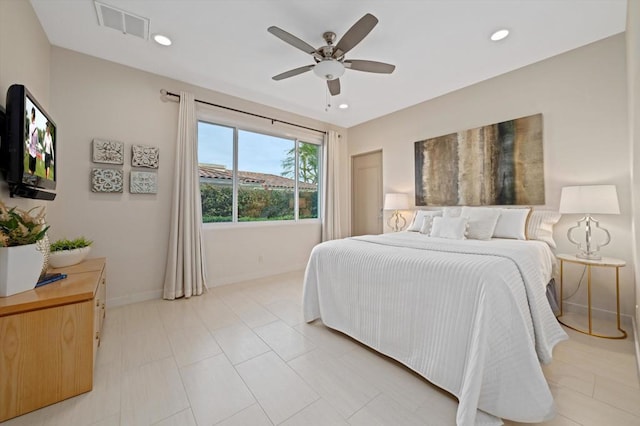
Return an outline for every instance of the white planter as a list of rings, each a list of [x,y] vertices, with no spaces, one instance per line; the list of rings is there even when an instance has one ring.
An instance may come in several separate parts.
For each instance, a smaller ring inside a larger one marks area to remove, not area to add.
[[[42,270],[44,262],[44,256],[37,248],[37,244],[9,247],[0,247],[0,297],[6,297],[18,293],[34,289]]]
[[[59,268],[73,265],[77,264],[81,262],[88,256],[91,246],[81,248],[72,250],[51,251],[49,255],[49,266],[55,268]]]

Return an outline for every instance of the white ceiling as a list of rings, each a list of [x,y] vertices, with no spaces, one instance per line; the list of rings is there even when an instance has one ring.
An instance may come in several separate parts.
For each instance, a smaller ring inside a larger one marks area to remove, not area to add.
[[[355,125],[624,31],[626,18],[626,0],[401,0],[395,1],[339,0],[101,0],[107,4],[150,19],[149,32],[169,35],[173,40],[172,47],[165,47],[99,25],[93,0],[30,0],[51,43],[55,45],[345,127]],[[366,13],[373,13],[380,22],[364,40],[346,55],[347,59],[364,59],[396,64],[396,70],[390,76],[347,70],[341,79],[342,93],[335,97],[328,96],[326,83],[311,72],[275,82],[271,77],[287,70],[315,63],[311,56],[289,45],[267,32],[269,26],[275,25],[316,47],[323,46],[322,32],[333,31],[339,38]],[[510,37],[498,43],[489,41],[489,34],[503,26],[511,30]],[[337,104],[348,102],[350,109],[339,110]]]

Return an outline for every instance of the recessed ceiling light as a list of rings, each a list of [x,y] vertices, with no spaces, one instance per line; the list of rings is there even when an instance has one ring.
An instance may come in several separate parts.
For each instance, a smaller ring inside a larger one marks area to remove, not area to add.
[[[159,44],[164,46],[168,46],[172,44],[172,41],[166,36],[159,34],[155,34],[153,37],[154,41]]]
[[[493,41],[497,41],[501,40],[505,38],[509,35],[509,30],[505,29],[501,29],[496,31],[491,35],[490,39]]]
[[[347,103],[342,103],[338,105],[338,108],[342,109],[346,109],[350,107],[349,106]]]

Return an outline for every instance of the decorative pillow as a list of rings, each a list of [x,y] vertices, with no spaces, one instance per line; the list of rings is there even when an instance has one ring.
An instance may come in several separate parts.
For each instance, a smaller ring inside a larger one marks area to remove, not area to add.
[[[522,240],[526,240],[526,229],[527,221],[532,210],[529,208],[500,208],[500,216],[499,216],[493,233],[493,237],[498,238],[505,238]]]
[[[413,219],[406,231],[416,232],[420,231],[423,224],[423,218],[427,217],[431,217],[442,216],[442,210],[435,211],[417,210],[414,215]]]
[[[464,217],[468,219],[468,227],[467,238],[471,239],[488,240],[492,238],[496,224],[501,213],[499,208],[479,207],[470,207],[464,206],[461,211],[461,217]]]
[[[529,218],[527,226],[527,238],[531,240],[538,240],[546,242],[551,248],[556,248],[556,244],[553,238],[553,226],[558,222],[561,217],[560,213],[553,211],[537,210],[533,210]]]
[[[422,234],[430,235],[431,230],[434,217],[441,217],[437,215],[425,215],[423,219],[422,225],[419,232]]]
[[[462,207],[445,207],[443,210],[443,217],[448,218],[453,218],[460,217],[461,215]]]
[[[467,219],[463,217],[454,218],[434,217],[430,234],[431,237],[436,237],[454,239],[465,239],[467,228]]]

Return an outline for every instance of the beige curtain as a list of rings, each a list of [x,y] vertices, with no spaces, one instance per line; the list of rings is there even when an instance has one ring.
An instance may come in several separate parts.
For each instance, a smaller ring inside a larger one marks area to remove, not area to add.
[[[201,230],[202,222],[197,153],[197,122],[194,95],[190,93],[180,92],[180,97],[177,142],[175,156],[175,165],[169,245],[165,275],[163,298],[171,300],[182,297],[188,298],[194,295],[201,295],[206,287],[206,270],[204,260],[204,254]]]
[[[339,187],[340,179],[340,157],[339,136],[336,131],[330,130],[325,136],[325,140],[323,154],[323,163],[324,167],[323,180],[323,204],[322,227],[322,241],[326,241],[341,238],[340,219]]]

